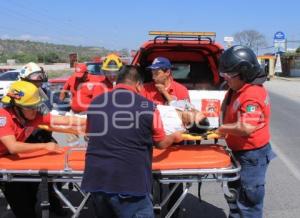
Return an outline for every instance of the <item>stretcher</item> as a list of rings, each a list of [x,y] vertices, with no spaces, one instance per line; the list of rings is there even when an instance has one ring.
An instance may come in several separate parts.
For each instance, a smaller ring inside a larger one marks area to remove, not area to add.
[[[234,158],[229,150],[224,146],[213,144],[206,145],[176,145],[163,150],[154,149],[153,154],[153,163],[152,167],[154,180],[162,184],[167,184],[174,183],[176,184],[168,195],[159,202],[155,202],[154,209],[159,210],[166,204],[176,188],[180,184],[185,184],[184,191],[165,217],[170,217],[184,199],[193,183],[208,181],[215,181],[223,183],[223,190],[226,195],[230,196],[231,194],[226,182],[237,180],[239,177],[240,165]],[[46,188],[48,182],[53,183],[54,190],[63,203],[72,211],[74,217],[78,217],[81,211],[89,198],[90,194],[82,192],[79,185],[81,181],[83,173],[85,160],[85,147],[77,147],[75,148],[65,148],[64,153],[60,154],[43,151],[33,152],[20,155],[12,155],[0,157],[0,181],[5,182],[42,182]],[[57,182],[69,183],[73,183],[75,187],[82,195],[82,200],[79,206],[75,207],[56,186]],[[42,208],[48,208],[47,195],[42,202]],[[44,218],[49,215],[47,211],[43,215]],[[154,189],[153,197],[157,194]]]

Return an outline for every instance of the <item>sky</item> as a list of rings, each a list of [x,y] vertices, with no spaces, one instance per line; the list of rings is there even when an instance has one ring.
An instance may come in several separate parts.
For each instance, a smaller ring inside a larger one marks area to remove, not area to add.
[[[263,34],[266,38],[269,46],[273,46],[273,37],[276,31],[284,31],[288,40],[300,40],[300,0],[271,0],[217,0],[213,1],[209,0],[204,1],[198,0],[147,0],[134,1],[130,0],[111,0],[107,1],[99,0],[6,0],[1,0],[0,27],[0,39],[20,39],[63,44],[104,47],[110,49],[138,49],[143,42],[152,38],[147,34],[150,30],[173,31],[211,31],[216,32],[217,36],[216,40],[222,44],[225,36],[231,36],[238,32],[246,30],[255,30]],[[300,43],[290,43],[287,47],[299,47]]]

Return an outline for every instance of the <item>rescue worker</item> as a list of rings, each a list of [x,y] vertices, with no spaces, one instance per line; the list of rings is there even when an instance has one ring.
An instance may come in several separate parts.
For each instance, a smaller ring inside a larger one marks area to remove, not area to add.
[[[141,88],[141,79],[135,67],[131,66],[125,66],[119,76],[117,84],[113,90],[106,95],[100,95],[94,99],[88,111],[88,124],[87,133],[90,134],[86,156],[86,161],[82,185],[83,190],[91,193],[92,199],[97,217],[154,217],[153,210],[153,206],[150,197],[152,172],[151,168],[152,156],[152,148],[153,144],[160,148],[164,148],[169,146],[174,142],[181,141],[181,134],[176,132],[168,136],[165,135],[158,111],[152,102],[141,96],[138,93]],[[104,100],[108,103],[103,104]]]
[[[153,82],[148,83],[144,84],[144,88],[142,92],[142,95],[149,99],[157,104],[168,104],[175,100],[185,100],[189,101],[189,96],[187,88],[173,80],[171,69],[171,63],[167,58],[163,57],[158,57],[153,60],[152,64],[148,67],[152,72],[152,76]]]
[[[48,98],[39,106],[40,112],[40,113],[45,114],[49,113],[52,107],[52,103],[50,102],[51,96],[49,92],[43,85],[48,79],[46,72],[40,67],[36,64],[32,62],[31,62],[27,64],[21,69],[20,76],[19,76],[22,81],[26,81],[31,83],[35,85],[37,88],[41,88],[47,96]],[[54,140],[51,132],[43,130],[36,130],[27,140],[27,142],[49,142]]]
[[[90,76],[86,64],[82,63],[77,63],[75,66],[75,70],[74,74],[70,77],[64,86],[59,98],[62,102],[66,96],[66,92],[69,90],[72,96],[71,103],[71,108],[74,113],[81,113],[86,111],[92,100],[92,99],[101,94],[111,90],[116,79],[117,72],[122,67],[122,63],[119,57],[113,54],[107,56],[103,62],[101,69],[106,77],[100,79]]]
[[[220,75],[227,81],[229,88],[223,103],[223,124],[218,128],[217,132],[226,136],[226,140],[227,144],[241,165],[240,180],[229,183],[229,187],[235,190],[236,195],[236,199],[226,197],[230,208],[229,218],[263,218],[263,203],[265,191],[265,178],[268,164],[276,156],[272,151],[270,143],[270,112],[271,108],[268,94],[263,84],[266,80],[266,75],[260,67],[255,54],[250,48],[238,45],[228,49],[221,55],[219,66]]]
[[[39,124],[71,126],[85,128],[85,120],[77,117],[53,116],[48,113],[47,115],[42,115],[39,111],[41,105],[47,97],[46,96],[41,89],[39,89],[31,83],[24,81],[17,81],[11,85],[6,95],[1,100],[4,106],[3,108],[0,108],[0,155],[16,154],[43,149],[53,152],[63,153],[62,149],[56,142],[38,143],[27,143],[26,140],[32,133],[36,129]],[[3,192],[13,212],[17,218],[21,218],[36,217],[35,210],[36,194],[38,186],[37,183],[23,182],[10,182],[3,184]]]
[[[104,85],[106,85],[107,89],[110,91],[116,84],[118,74],[123,66],[123,64],[119,56],[115,54],[110,54],[106,56],[102,64],[102,65],[101,69],[105,76],[105,80],[103,82]]]
[[[104,75],[104,77],[100,79],[94,77],[89,80],[89,82],[93,82],[94,84],[93,92],[92,97],[93,98],[104,93],[111,91],[116,84],[117,77],[119,73],[123,66],[123,64],[121,60],[118,55],[114,54],[110,54],[105,57],[105,58],[102,64],[101,69],[101,70]]]
[[[43,68],[38,66],[36,63],[31,62],[22,67],[19,78],[22,80],[34,84],[37,88],[41,88],[46,94],[48,98],[44,103],[39,106],[40,113],[45,115],[51,111],[53,103],[53,97],[49,89],[43,85],[48,81],[48,77],[46,73]],[[52,132],[40,129],[36,129],[26,140],[25,142],[30,143],[41,143],[52,142],[57,143],[55,139],[52,136]],[[53,187],[51,183],[49,183],[48,187],[50,206],[50,211],[54,212],[57,216],[64,216],[68,214],[63,208],[60,201],[54,192]],[[61,188],[61,183],[57,183],[58,187]]]
[[[82,63],[77,63],[75,66],[75,71],[73,75],[68,79],[60,93],[59,99],[62,101],[65,99],[67,91],[70,91],[72,97],[71,98],[71,110],[75,113],[87,112],[86,111],[90,103],[95,96],[96,96],[95,91],[98,82],[92,81],[89,80],[88,71],[86,64]]]
[[[159,105],[171,105],[175,103],[179,100],[185,100],[188,105],[189,99],[189,94],[187,88],[173,80],[173,78],[171,70],[172,66],[168,58],[162,57],[155,58],[150,66],[148,66],[152,73],[152,77],[153,81],[149,83],[144,84],[141,94],[148,99]],[[171,197],[169,202],[166,209],[170,210],[183,191],[183,186],[182,184],[177,187],[174,193]],[[179,209],[173,214],[172,218],[177,217],[179,213],[180,209]],[[168,185],[170,189],[175,185],[174,184],[163,185],[165,190]]]
[[[29,81],[29,82],[33,83],[38,87],[42,87],[42,83],[46,82],[48,81],[48,77],[46,73],[43,68],[39,66],[35,63],[33,62],[29,62],[21,69],[20,74],[19,76],[21,80]]]

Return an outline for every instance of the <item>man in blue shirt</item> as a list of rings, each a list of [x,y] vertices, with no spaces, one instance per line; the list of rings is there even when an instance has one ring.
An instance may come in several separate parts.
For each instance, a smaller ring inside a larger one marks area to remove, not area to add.
[[[165,135],[158,111],[153,103],[145,98],[138,94],[141,88],[140,76],[136,68],[132,66],[126,66],[121,70],[116,87],[112,91],[96,97],[91,104],[88,110],[87,116],[88,121],[87,132],[89,136],[88,146],[86,156],[86,162],[82,185],[83,190],[91,193],[94,204],[97,217],[154,217],[152,203],[150,198],[152,179],[152,172],[151,168],[152,160],[152,146],[154,145],[160,148],[165,148],[171,145],[175,142],[181,141],[181,134],[177,132],[167,136]]]

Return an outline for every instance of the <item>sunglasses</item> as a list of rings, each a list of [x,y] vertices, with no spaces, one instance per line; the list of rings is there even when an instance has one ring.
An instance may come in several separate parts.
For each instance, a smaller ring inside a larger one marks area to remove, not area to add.
[[[231,79],[236,77],[240,75],[240,73],[220,73],[220,76],[224,78]]]
[[[47,80],[44,72],[42,71],[37,71],[39,72],[35,72],[29,75],[26,79],[26,80],[31,81],[36,81],[43,82]]]

